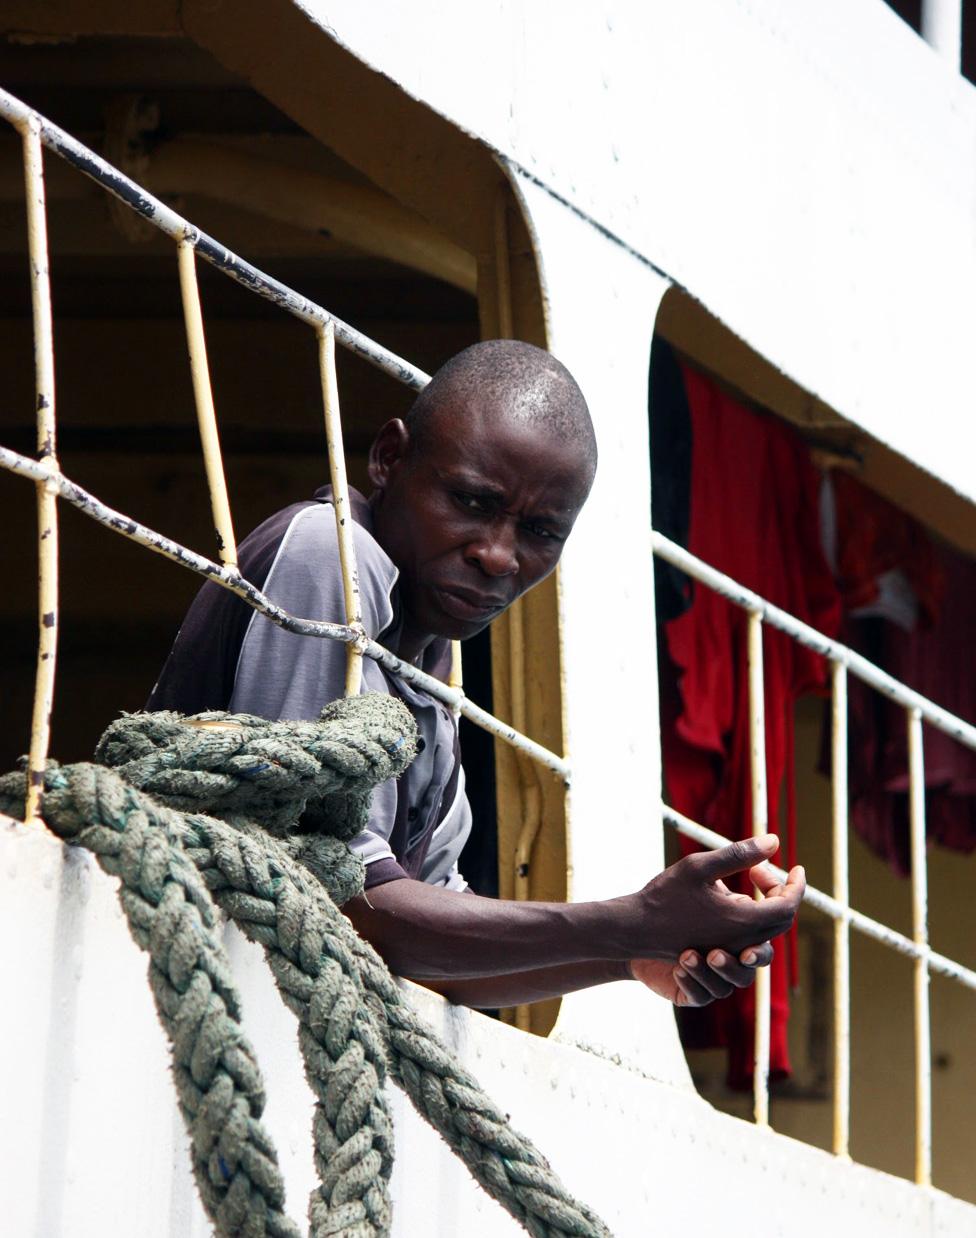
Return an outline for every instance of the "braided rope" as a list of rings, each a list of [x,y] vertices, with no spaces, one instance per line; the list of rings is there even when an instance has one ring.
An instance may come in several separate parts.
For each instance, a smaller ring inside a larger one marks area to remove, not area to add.
[[[253,1051],[240,1028],[240,1004],[216,927],[214,903],[262,946],[282,998],[298,1019],[300,1047],[316,1102],[312,1133],[319,1184],[309,1202],[310,1231],[315,1237],[370,1238],[389,1233],[393,1130],[382,1087],[388,1072],[479,1181],[534,1236],[596,1238],[610,1233],[598,1218],[569,1195],[534,1146],[511,1128],[504,1115],[410,1006],[383,962],[354,929],[333,900],[362,888],[350,879],[348,847],[320,834],[278,838],[238,814],[248,806],[247,787],[278,834],[312,803],[314,821],[334,811],[340,833],[358,830],[372,784],[405,767],[414,753],[413,721],[399,703],[383,696],[348,700],[323,724],[282,724],[236,715],[203,715],[188,725],[174,715],[138,715],[115,722],[100,742],[98,755],[119,765],[118,771],[85,763],[46,771],[45,819],[58,836],[90,849],[105,870],[121,879],[120,899],[136,942],[149,953],[152,994],[171,1045],[180,1108],[190,1134],[193,1166],[202,1201],[221,1238],[298,1233],[283,1211],[283,1187],[272,1143],[260,1123],[264,1093]],[[23,777],[0,777],[0,811],[22,811]],[[169,807],[130,784],[130,778],[183,805],[200,804],[226,813],[228,820]]]

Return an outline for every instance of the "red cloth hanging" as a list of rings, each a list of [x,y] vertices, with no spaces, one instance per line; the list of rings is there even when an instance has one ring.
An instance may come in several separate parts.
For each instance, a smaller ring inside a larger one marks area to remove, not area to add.
[[[836,632],[840,618],[840,596],[821,549],[818,508],[818,475],[800,438],[777,420],[751,412],[695,369],[682,367],[692,421],[692,464],[689,545],[690,552],[829,636]],[[665,777],[670,803],[681,812],[734,839],[751,835],[746,612],[699,584],[690,609],[665,626],[667,649],[679,676],[674,719],[664,720],[662,737]],[[768,626],[764,628],[764,687],[769,829],[777,830],[783,776],[793,776],[793,702],[803,693],[823,691],[827,670],[822,658]],[[730,1086],[748,1087],[752,1077],[754,993],[749,988],[702,1010],[682,1012],[682,1033],[688,1046],[728,1046]],[[786,952],[778,941],[772,967],[771,1072],[781,1077],[790,1071],[786,1028],[789,1009]],[[788,792],[788,854],[792,861],[795,816],[792,789]]]

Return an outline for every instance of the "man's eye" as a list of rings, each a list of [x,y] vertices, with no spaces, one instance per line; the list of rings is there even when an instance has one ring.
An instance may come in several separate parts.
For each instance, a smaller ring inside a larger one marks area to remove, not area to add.
[[[454,492],[454,499],[463,507],[469,510],[481,513],[487,513],[489,510],[488,505],[481,499],[478,496],[463,492]]]
[[[557,541],[562,540],[555,532],[546,526],[534,523],[529,523],[524,526],[533,536],[546,540],[553,540]]]

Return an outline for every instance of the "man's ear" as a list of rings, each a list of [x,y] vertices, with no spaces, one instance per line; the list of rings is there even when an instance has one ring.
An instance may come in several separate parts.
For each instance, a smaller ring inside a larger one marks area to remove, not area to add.
[[[368,464],[368,474],[373,487],[380,491],[387,485],[393,473],[407,457],[409,444],[409,432],[404,422],[397,417],[385,423],[376,436],[370,448]]]

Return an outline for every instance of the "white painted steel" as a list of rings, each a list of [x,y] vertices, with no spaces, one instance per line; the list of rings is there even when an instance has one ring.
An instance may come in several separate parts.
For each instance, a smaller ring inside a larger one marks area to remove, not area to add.
[[[691,554],[687,550],[656,532],[652,532],[651,540],[653,552],[726,598],[747,610],[759,611],[764,622],[786,633],[806,647],[846,666],[849,671],[895,702],[907,708],[917,709],[925,721],[966,746],[976,750],[976,727],[951,714],[908,687],[860,655],[792,616]]]
[[[845,908],[840,902],[808,884],[803,898],[811,907],[835,920],[847,918],[851,927],[878,942],[909,958],[927,960],[929,970],[957,981],[969,989],[976,990],[976,972],[921,944],[852,908]],[[715,849],[729,845],[731,840],[693,821],[666,804],[661,804],[663,819],[679,833],[710,849]],[[770,864],[770,870],[784,882],[787,875],[784,870]]]
[[[343,443],[335,360],[335,326],[330,322],[317,331],[329,468],[342,578],[346,626],[360,634],[356,640],[347,644],[346,658],[345,696],[359,695],[362,681],[362,653],[366,636],[362,618],[362,608],[353,535],[353,527]]]
[[[962,37],[963,0],[922,0],[920,30],[922,37],[939,55],[948,66],[957,72],[960,68]]]
[[[640,886],[663,866],[663,831],[652,788],[658,788],[661,768],[657,723],[658,684],[651,621],[654,606],[652,556],[634,552],[631,530],[646,530],[650,505],[647,412],[647,370],[654,320],[668,283],[534,183],[513,171],[511,180],[527,223],[542,282],[548,347],[573,372],[588,402],[599,440],[600,465],[590,496],[565,547],[558,570],[564,743],[574,759],[567,815],[569,897],[579,901],[615,896]],[[553,1036],[566,1043],[596,1046],[647,1074],[685,1089],[692,1087],[687,1063],[676,1034],[672,1012],[664,1003],[649,1003],[636,985],[619,984],[583,991],[564,998]],[[613,598],[612,612],[596,617],[596,598]]]
[[[177,244],[179,278],[195,403],[215,530],[222,564],[232,569],[237,568],[237,551],[222,459],[207,356],[203,319],[196,272],[195,252],[190,241],[182,238]]]
[[[850,967],[848,771],[848,730],[847,671],[843,664],[834,661],[831,666],[832,705],[831,768],[833,897],[842,911],[833,923],[833,1150],[838,1157],[849,1158],[850,1104]]]
[[[976,250],[971,241],[976,202],[976,96],[882,0],[645,0],[565,0],[554,22],[552,6],[539,0],[485,0],[477,5],[347,0],[301,0],[310,39],[327,36],[489,146],[698,299],[726,326],[800,386],[971,499],[976,497],[976,422],[965,414],[976,316]],[[570,294],[580,313],[593,290],[581,283]]]
[[[45,466],[57,470],[54,355],[43,160],[39,121],[31,114],[21,119],[18,128],[22,137],[34,345],[35,399],[38,456]],[[38,642],[26,786],[25,820],[35,824],[42,809],[44,769],[50,742],[51,718],[54,697],[59,615],[58,564],[59,533],[56,490],[45,475],[35,478],[36,490],[38,557]]]
[[[117,906],[116,881],[103,875],[88,855],[62,845],[49,834],[0,819],[0,936],[18,941],[29,923],[32,949],[4,953],[4,982],[17,996],[17,1017],[0,1019],[0,1057],[6,1064],[0,1158],[3,1167],[3,1232],[19,1238],[203,1238],[210,1233],[194,1194],[183,1131],[175,1110],[165,1042],[152,1007],[144,956],[131,942]],[[763,1210],[762,1227],[769,1238],[819,1238],[853,1232],[897,1238],[976,1238],[976,1208],[863,1166],[844,1164],[824,1152],[719,1113],[694,1094],[574,1047],[525,1035],[410,986],[410,998],[523,1131],[537,1141],[566,1183],[605,1217],[616,1238],[645,1238],[650,1233],[695,1233],[687,1193],[674,1185],[701,1177],[692,1197],[721,1201],[723,1238],[755,1238],[757,1200],[789,1201]],[[281,1158],[289,1213],[300,1221],[314,1180],[310,1129],[314,1101],[302,1074],[293,1018],[278,998],[259,950],[228,928],[226,939],[243,1002],[244,1023],[268,1083],[266,1119]],[[523,1232],[471,1180],[463,1168],[395,1090],[391,1094],[397,1136],[393,1238],[513,1238]]]
[[[763,644],[762,618],[758,611],[749,611],[747,621],[747,657],[752,833],[755,838],[768,833],[768,802],[766,761]],[[769,1085],[771,990],[769,968],[758,969],[755,982],[753,1077],[754,1116],[757,1126],[769,1126]],[[757,889],[756,898],[762,898],[761,894]]]
[[[910,707],[906,712],[908,736],[910,827],[913,939],[921,951],[914,961],[915,1087],[916,1104],[915,1125],[915,1180],[921,1186],[931,1185],[932,1136],[931,1067],[931,1026],[929,997],[927,875],[924,756],[921,713]]]

